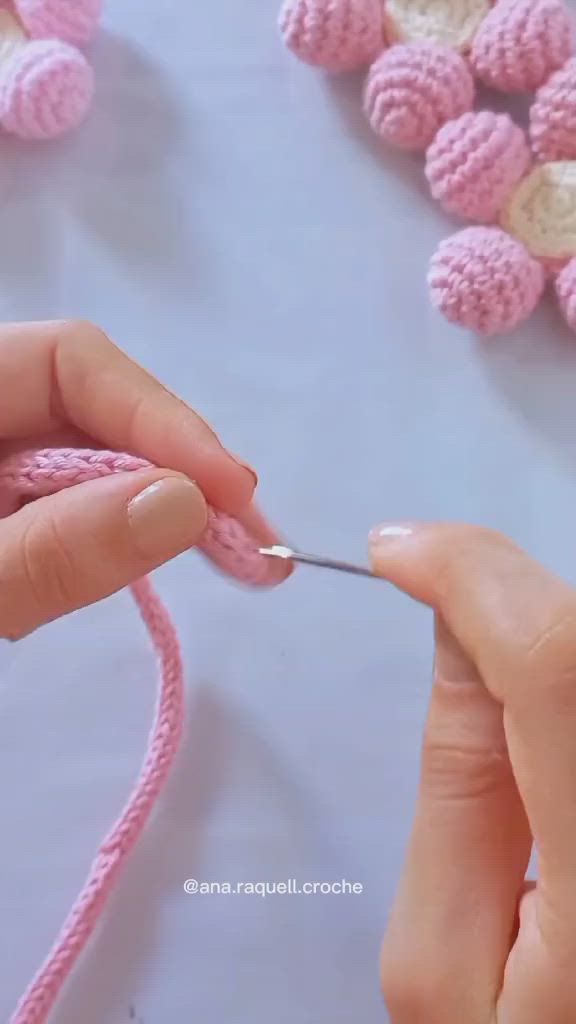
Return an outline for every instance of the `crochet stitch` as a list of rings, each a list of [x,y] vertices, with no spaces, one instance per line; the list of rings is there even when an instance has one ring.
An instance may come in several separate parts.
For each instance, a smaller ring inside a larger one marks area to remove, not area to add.
[[[560,306],[570,327],[575,328],[576,240],[576,162],[569,159],[532,163],[524,134],[509,116],[484,112],[467,115],[443,127],[426,155],[426,172],[433,194],[451,214],[484,221],[490,228],[467,228],[442,243],[432,259],[429,277],[432,301],[450,321],[473,329],[486,336],[509,331],[528,317],[539,301],[547,279],[554,281]],[[561,136],[554,136],[554,153],[562,157]],[[539,120],[544,123],[544,103],[540,97]],[[576,61],[572,62],[571,75],[576,87]],[[572,140],[566,149],[571,156]]]
[[[87,115],[93,98],[94,80],[92,68],[77,46],[88,42],[97,28],[101,7],[100,0],[14,0],[13,9],[0,9],[0,123],[5,130],[23,138],[40,140],[54,138],[78,127]]]
[[[533,312],[548,279],[554,280],[559,304],[569,325],[576,329],[576,301],[573,290],[576,282],[576,61],[572,56],[574,39],[570,17],[563,0],[382,0],[379,4],[358,0],[287,0],[279,21],[286,44],[302,59],[326,67],[326,39],[331,40],[333,54],[336,21],[352,35],[363,11],[373,39],[377,28],[381,36],[381,54],[370,64],[364,92],[366,116],[375,132],[385,141],[409,149],[424,149],[426,175],[433,195],[448,213],[487,227],[471,227],[442,243],[432,259],[429,278],[432,301],[449,320],[487,335],[510,331]],[[472,113],[476,80],[502,91],[538,90],[530,112],[529,140],[509,116],[488,112]],[[357,48],[352,62],[352,39],[347,37],[347,66],[361,67],[369,63],[364,46]]]
[[[143,579],[133,585],[132,592],[149,633],[160,664],[160,688],[154,722],[143,766],[135,786],[119,818],[99,848],[85,883],[70,912],[51,951],[16,1008],[9,1024],[42,1024],[46,1021],[73,966],[89,940],[107,904],[121,869],[148,821],[171,767],[181,739],[184,717],[184,693],[183,670],[177,635],[166,610],[148,580]],[[24,503],[74,485],[113,473],[134,471],[149,466],[148,462],[130,455],[103,451],[67,449],[49,449],[19,454],[0,464],[0,490],[8,511],[14,511]],[[241,582],[258,586],[273,586],[286,576],[286,570],[280,564],[259,554],[255,543],[240,523],[222,512],[210,509],[207,529],[200,545],[201,552],[223,572]]]
[[[280,29],[286,46],[303,61],[333,71],[368,68],[364,110],[374,131],[387,143],[410,149],[426,149],[443,123],[473,109],[475,80],[504,91],[524,91],[538,88],[571,57],[573,43],[570,17],[562,0],[433,0],[317,0],[285,0],[280,17]]]

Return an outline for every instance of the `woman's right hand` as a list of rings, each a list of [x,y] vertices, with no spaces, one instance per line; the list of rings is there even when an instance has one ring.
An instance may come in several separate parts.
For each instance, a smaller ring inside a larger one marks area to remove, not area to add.
[[[423,747],[420,790],[405,864],[383,948],[382,965],[383,989],[394,1024],[575,1024],[576,1013],[576,592],[527,556],[510,541],[488,530],[456,525],[388,524],[372,532],[371,559],[376,572],[436,611],[435,671]],[[538,883],[524,882],[533,841],[540,861]]]

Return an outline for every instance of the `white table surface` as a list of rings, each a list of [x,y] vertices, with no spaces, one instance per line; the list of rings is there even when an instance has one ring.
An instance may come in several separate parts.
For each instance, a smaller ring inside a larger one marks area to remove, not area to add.
[[[368,526],[383,518],[461,517],[507,531],[555,570],[575,579],[576,346],[550,302],[515,337],[483,345],[443,323],[429,305],[424,279],[429,254],[451,226],[425,195],[419,159],[381,153],[358,112],[359,78],[331,84],[285,55],[276,36],[274,0],[215,0],[193,6],[172,0],[111,0],[96,49],[98,100],[89,124],[69,142],[36,148],[0,141],[0,316],[13,319],[76,316],[92,319],[211,419],[231,447],[246,454],[261,470],[261,499],[273,518],[303,547],[362,559]],[[303,571],[277,592],[263,597],[234,588],[190,554],[158,574],[158,583],[180,630],[186,662],[190,712],[189,736],[157,818],[128,867],[97,940],[85,956],[53,1018],[54,1024],[159,1024],[195,1020],[226,1024],[379,1024],[384,1018],[377,977],[378,948],[409,827],[430,674],[430,615],[383,585]],[[124,801],[142,757],[155,694],[154,666],[130,598],[125,594],[41,631],[20,645],[0,645],[0,1020],[4,1020],[50,944],[82,880],[96,846]],[[185,896],[181,885],[189,877],[223,881],[340,880],[362,883],[362,896]]]

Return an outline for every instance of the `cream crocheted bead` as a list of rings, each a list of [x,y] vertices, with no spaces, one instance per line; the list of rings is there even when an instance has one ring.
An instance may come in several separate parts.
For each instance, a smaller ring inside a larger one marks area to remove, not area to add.
[[[566,161],[544,164],[535,168],[518,186],[502,214],[502,226],[523,242],[532,255],[549,262],[561,262],[576,256],[576,162]]]
[[[489,0],[386,0],[386,35],[391,40],[406,42],[433,42],[463,52],[469,49],[476,32],[491,8]]]

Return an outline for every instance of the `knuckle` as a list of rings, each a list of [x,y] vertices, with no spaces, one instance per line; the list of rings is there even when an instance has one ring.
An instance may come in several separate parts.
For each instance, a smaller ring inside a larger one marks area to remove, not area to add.
[[[527,664],[536,669],[542,667],[549,668],[555,665],[564,665],[573,663],[576,657],[576,637],[575,633],[576,619],[576,601],[572,601],[557,611],[552,621],[541,628],[527,646],[524,657]]]
[[[567,907],[565,902],[560,906],[548,896],[544,885],[540,885],[540,899],[534,901],[534,923],[544,948],[548,951],[552,958],[559,977],[573,979],[573,966],[576,953],[576,938],[573,926],[573,906],[567,914]],[[571,989],[574,997],[574,1008],[576,1011],[576,983],[572,983]]]
[[[383,948],[380,964],[380,985],[385,1004],[393,1024],[413,1024],[417,1021],[425,1020],[431,1024],[449,1019],[446,1015],[451,1005],[451,989],[443,972],[426,967],[425,962],[421,956],[412,956],[406,952],[400,953]]]
[[[146,422],[150,412],[150,395],[144,390],[133,395],[132,399],[126,402],[124,413],[124,422],[123,426],[125,434],[132,442],[134,447],[137,447],[136,440],[140,432],[140,425]]]
[[[422,750],[421,765],[421,785],[427,795],[442,801],[476,799],[497,792],[512,784],[512,778],[509,762],[504,744],[495,743],[491,746],[476,746],[469,742],[425,737]]]
[[[555,707],[568,710],[576,708],[576,600],[567,603],[555,616],[554,620],[537,632],[525,649],[521,657],[521,667],[528,684]]]
[[[449,549],[439,569],[439,587],[444,596],[447,607],[458,606],[462,600],[462,581],[472,555],[476,561],[482,551],[509,550],[514,547],[513,542],[503,534],[491,528],[477,525],[461,524],[455,528],[451,528]]]
[[[21,540],[21,561],[22,581],[26,596],[35,610],[37,621],[45,621],[57,614],[64,613],[74,608],[74,581],[75,573],[73,563],[65,541],[58,527],[57,521],[50,515],[32,517],[24,530]]]
[[[440,960],[437,942],[433,947],[426,943],[422,944],[412,938],[396,947],[386,939],[381,952],[380,967],[380,987],[392,1024],[448,1024],[465,1024],[494,1024],[494,1013],[490,993],[483,993],[479,987],[473,983],[465,966],[466,961],[457,948]]]
[[[106,333],[103,329],[89,321],[80,318],[60,321],[59,336],[64,343],[76,346],[79,338],[83,339],[84,344],[88,342],[98,346],[107,346],[112,344]]]

